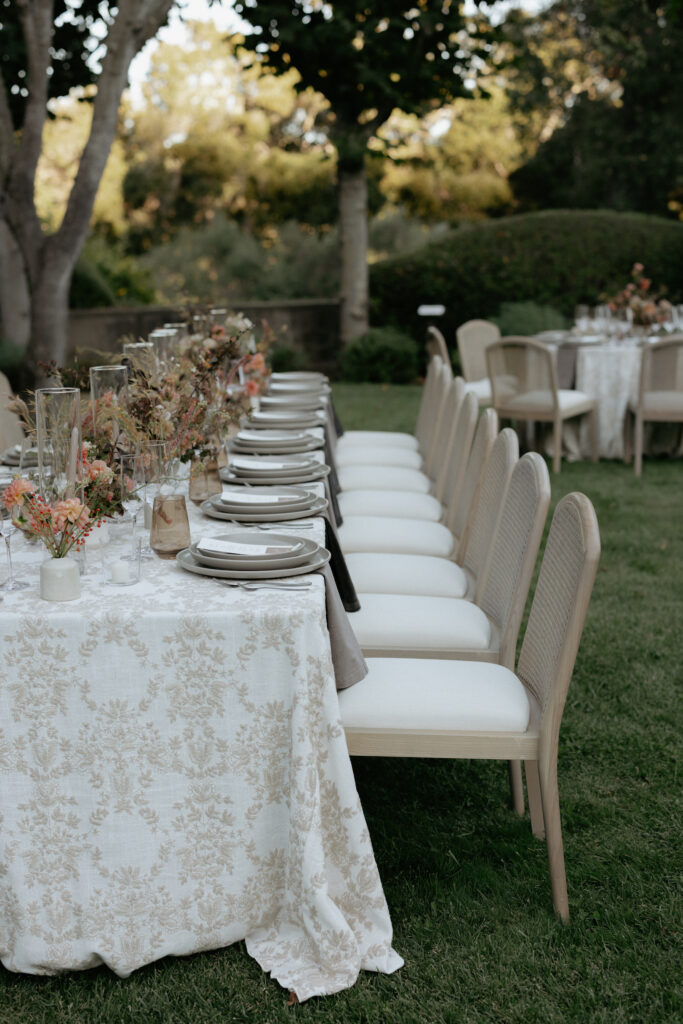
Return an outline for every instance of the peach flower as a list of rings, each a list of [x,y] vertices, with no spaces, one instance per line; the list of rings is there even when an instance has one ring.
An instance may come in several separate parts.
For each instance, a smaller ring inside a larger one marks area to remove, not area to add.
[[[257,396],[260,391],[259,383],[255,380],[247,380],[245,386],[245,390],[247,395],[251,397]]]
[[[16,506],[22,506],[26,495],[35,492],[35,485],[25,478],[17,477],[12,482],[2,493],[0,497],[4,506],[8,509],[12,509]]]

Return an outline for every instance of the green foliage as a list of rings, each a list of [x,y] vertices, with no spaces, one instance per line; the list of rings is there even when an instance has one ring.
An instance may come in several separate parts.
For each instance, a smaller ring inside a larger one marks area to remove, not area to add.
[[[523,108],[537,124],[536,136],[545,139],[535,156],[510,179],[515,195],[527,209],[570,206],[632,210],[679,217],[683,214],[683,138],[680,131],[683,66],[679,58],[683,42],[683,9],[679,1],[625,4],[619,0],[557,0],[533,18],[516,10],[508,17],[503,31],[517,53],[516,70],[508,75],[508,96],[518,111]]]
[[[562,313],[550,306],[542,306],[532,302],[508,302],[502,304],[497,315],[491,318],[498,326],[503,336],[514,335],[530,335],[549,330],[561,330],[570,326],[569,320]]]
[[[304,355],[298,350],[291,346],[280,344],[273,347],[268,354],[268,361],[270,368],[273,372],[288,372],[305,370],[307,365]]]
[[[347,345],[342,354],[340,364],[341,378],[346,381],[403,384],[414,381],[418,373],[418,346],[413,338],[391,327],[372,328],[366,333]]]
[[[393,323],[420,336],[424,329],[415,313],[420,303],[444,303],[447,312],[441,324],[448,336],[466,319],[494,317],[503,302],[530,302],[551,307],[570,317],[578,303],[596,304],[602,294],[616,290],[636,261],[644,263],[655,285],[667,287],[670,300],[681,301],[683,274],[683,224],[647,216],[601,211],[557,211],[523,215],[484,222],[461,229],[411,255],[383,261],[370,268],[373,321],[381,323]]]
[[[86,308],[133,304],[148,304],[155,301],[156,295],[148,274],[134,257],[126,254],[120,244],[108,242],[102,238],[91,235],[76,266],[72,279],[69,300],[70,308]]]
[[[419,5],[397,9],[397,4],[385,1],[363,6],[356,0],[337,0],[329,4],[312,4],[305,0],[236,0],[234,11],[254,27],[253,35],[267,62],[279,71],[288,71],[293,65],[302,77],[297,88],[312,87],[327,97],[334,115],[327,127],[338,152],[341,165],[348,170],[362,167],[367,140],[397,107],[407,113],[422,112],[430,106],[466,94],[465,79],[472,73],[473,59],[484,51],[485,34],[473,16],[465,22],[461,4],[446,4],[441,0],[421,0]],[[469,33],[466,46],[462,36],[467,29]],[[461,33],[459,44],[455,44],[456,33]]]
[[[96,77],[92,64],[92,27],[102,8],[112,6],[97,0],[80,0],[78,5],[62,0],[56,0],[52,10],[53,34],[50,41],[52,72],[48,79],[48,97],[52,98],[66,96],[72,87],[89,85]],[[15,0],[0,0],[0,88],[6,89],[7,100],[14,127],[18,130],[23,122],[25,104],[28,94],[26,83],[27,61],[26,45]]]

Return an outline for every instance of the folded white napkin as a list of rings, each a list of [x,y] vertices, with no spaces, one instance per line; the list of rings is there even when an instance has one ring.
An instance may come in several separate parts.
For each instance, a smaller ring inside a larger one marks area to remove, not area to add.
[[[268,555],[286,555],[300,547],[302,543],[284,544],[247,544],[213,538],[201,538],[197,544],[197,549],[205,554],[246,555],[257,557],[262,557]]]

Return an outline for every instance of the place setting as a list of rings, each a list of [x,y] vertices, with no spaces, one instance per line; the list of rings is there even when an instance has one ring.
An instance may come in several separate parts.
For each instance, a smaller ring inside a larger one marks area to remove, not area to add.
[[[224,487],[222,492],[207,499],[200,506],[201,511],[208,517],[231,522],[258,525],[276,521],[285,522],[320,515],[326,511],[328,504],[327,500],[301,487],[289,487],[255,486],[247,488],[240,486]]]
[[[330,552],[312,539],[273,532],[266,537],[247,532],[235,532],[212,536],[206,536],[177,553],[176,562],[187,571],[236,584],[245,584],[247,589],[256,589],[259,581],[277,581],[291,577],[299,577],[321,568],[330,561]],[[296,581],[295,584],[278,584],[278,589],[282,587],[302,589],[311,585],[309,581]]]
[[[291,484],[312,482],[324,479],[330,473],[330,467],[320,461],[312,454],[310,455],[277,455],[273,456],[255,455],[251,456],[243,455],[233,456],[230,460],[229,466],[220,471],[220,477],[225,483],[240,484]]]
[[[324,448],[324,441],[313,434],[303,431],[272,430],[252,431],[245,429],[238,432],[228,445],[229,453],[254,455],[300,454]]]
[[[324,427],[326,423],[326,414],[319,410],[309,410],[288,406],[289,407],[276,409],[270,408],[252,412],[248,421],[248,429],[266,429],[281,428],[293,430],[303,430],[318,427]]]
[[[34,447],[28,448],[20,443],[12,446],[3,451],[0,460],[3,466],[15,468],[35,468],[38,464],[38,450]]]

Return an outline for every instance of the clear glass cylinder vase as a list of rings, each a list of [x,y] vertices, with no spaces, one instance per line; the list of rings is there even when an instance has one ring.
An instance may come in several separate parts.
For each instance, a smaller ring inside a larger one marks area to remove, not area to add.
[[[80,479],[82,460],[80,403],[81,395],[79,388],[38,388],[35,393],[35,403],[39,482],[41,494],[49,502],[75,496],[77,483]]]
[[[122,365],[113,365],[94,366],[90,368],[91,411],[95,436],[107,436],[114,444],[117,440],[120,428],[118,420],[118,412],[125,410],[128,404],[128,366]]]

